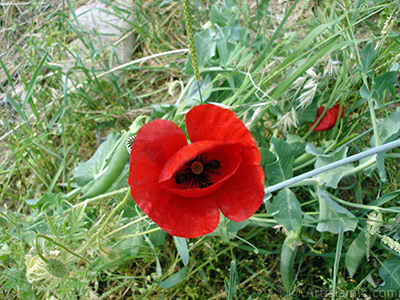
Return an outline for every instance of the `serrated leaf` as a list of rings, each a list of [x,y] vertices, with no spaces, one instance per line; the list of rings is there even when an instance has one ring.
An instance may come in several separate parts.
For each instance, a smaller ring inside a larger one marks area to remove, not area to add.
[[[284,226],[287,231],[296,231],[301,229],[302,223],[302,219],[303,213],[300,204],[295,195],[290,189],[287,188],[282,190],[274,197],[272,202],[268,201],[267,206],[268,213],[272,214],[274,219],[276,220],[278,224]]]
[[[353,214],[332,200],[329,195],[325,190],[318,188],[317,192],[317,196],[319,201],[319,207],[320,211],[317,228],[318,232],[330,232],[336,234],[338,234],[342,228],[343,231],[354,231],[358,223],[358,221]]]
[[[83,202],[79,205],[75,206],[64,221],[66,222],[67,226],[67,232],[64,234],[68,235],[71,240],[83,238],[87,230],[85,226],[87,222],[85,221],[86,217],[85,210],[87,202]]]
[[[398,257],[394,257],[384,262],[383,263],[379,270],[379,275],[382,279],[384,282],[379,286],[379,290],[396,290],[400,289],[400,258]]]
[[[85,162],[79,162],[73,173],[73,177],[74,177],[78,186],[82,187],[91,181],[103,170],[115,147],[120,137],[121,136],[119,132],[113,131],[108,136],[106,140],[102,143],[91,158]]]

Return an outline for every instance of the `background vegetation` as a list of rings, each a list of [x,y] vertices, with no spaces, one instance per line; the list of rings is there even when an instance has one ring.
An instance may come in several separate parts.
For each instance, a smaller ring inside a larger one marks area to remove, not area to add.
[[[133,135],[144,123],[157,118],[169,119],[183,127],[184,113],[200,101],[218,103],[233,110],[250,129],[261,150],[267,188],[301,174],[396,139],[400,136],[400,118],[397,76],[399,70],[398,1],[267,1],[190,1],[194,35],[201,81],[197,85],[188,51],[188,40],[182,1],[133,1],[131,26],[136,38],[130,63],[107,68],[95,67],[99,59],[114,60],[113,47],[101,53],[93,48],[91,54],[92,68],[84,64],[79,53],[72,59],[73,70],[81,74],[69,84],[70,74],[61,67],[72,50],[67,46],[76,38],[89,42],[72,20],[71,11],[87,1],[8,0],[0,3],[0,107],[2,125],[0,129],[0,286],[2,299],[279,299],[287,297],[309,299],[328,298],[395,299],[400,288],[399,199],[399,154],[397,149],[343,166],[266,195],[265,203],[253,217],[242,223],[222,222],[216,232],[200,238],[187,240],[168,236],[143,214],[127,194],[127,155],[123,147],[128,136]],[[313,132],[308,125],[315,120],[318,107],[332,108],[338,102],[346,107],[344,117],[329,131]],[[115,8],[116,17],[122,12]]]

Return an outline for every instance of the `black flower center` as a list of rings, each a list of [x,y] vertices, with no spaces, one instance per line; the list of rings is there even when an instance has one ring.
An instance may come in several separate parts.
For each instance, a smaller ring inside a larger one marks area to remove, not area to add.
[[[192,160],[184,164],[182,168],[178,170],[175,176],[175,181],[177,184],[182,185],[186,188],[205,188],[213,184],[212,179],[212,175],[216,174],[220,175],[219,169],[221,169],[220,163],[217,159],[213,158],[209,158],[207,154],[203,153]]]

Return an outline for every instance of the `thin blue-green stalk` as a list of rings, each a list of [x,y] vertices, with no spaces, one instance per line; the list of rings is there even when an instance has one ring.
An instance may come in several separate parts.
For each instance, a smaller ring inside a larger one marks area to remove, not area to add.
[[[268,187],[265,190],[266,195],[279,190],[290,186],[301,181],[318,175],[336,168],[359,160],[376,154],[381,152],[385,152],[395,148],[400,147],[400,139],[377,147],[376,147],[354,155],[340,160],[336,162],[329,164],[308,172],[284,181],[275,185]]]

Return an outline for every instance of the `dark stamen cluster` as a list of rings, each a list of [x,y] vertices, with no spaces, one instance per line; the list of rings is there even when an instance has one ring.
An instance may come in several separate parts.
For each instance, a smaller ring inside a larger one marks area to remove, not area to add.
[[[175,182],[178,184],[182,184],[186,188],[205,188],[212,185],[213,183],[211,180],[213,174],[221,174],[217,171],[221,168],[220,163],[216,158],[209,159],[206,153],[202,153],[192,160],[184,164],[182,168],[179,170],[175,176]]]

